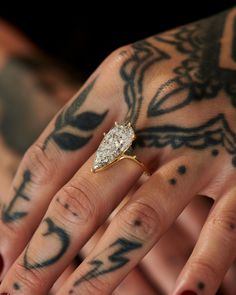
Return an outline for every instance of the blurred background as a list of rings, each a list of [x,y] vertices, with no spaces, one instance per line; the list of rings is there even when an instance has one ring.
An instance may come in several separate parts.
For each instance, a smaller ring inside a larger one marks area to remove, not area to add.
[[[59,1],[52,5],[48,3],[38,2],[29,3],[23,7],[22,4],[13,3],[6,8],[1,8],[0,12],[0,16],[13,24],[27,35],[40,48],[80,71],[86,78],[111,51],[120,46],[172,28],[187,23],[209,16],[235,5],[235,0],[213,1],[208,0],[204,1],[197,1],[122,1],[111,1],[105,6],[102,2],[96,3],[84,3],[80,1],[75,2],[69,1],[60,3]]]

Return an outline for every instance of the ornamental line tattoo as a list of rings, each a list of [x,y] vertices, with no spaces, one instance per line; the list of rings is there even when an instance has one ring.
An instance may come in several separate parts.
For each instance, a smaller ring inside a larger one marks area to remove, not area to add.
[[[96,79],[87,86],[71,104],[71,105],[60,113],[57,118],[55,124],[53,132],[48,136],[44,143],[43,147],[45,150],[50,140],[52,140],[62,149],[66,151],[73,151],[81,148],[89,142],[92,137],[91,131],[98,127],[102,122],[108,113],[108,109],[101,114],[89,111],[79,113],[80,108],[88,97],[94,86]],[[87,132],[91,132],[86,136],[82,135],[78,133],[78,131]]]
[[[20,185],[17,189],[15,187],[15,193],[12,199],[8,205],[4,205],[2,211],[2,221],[6,223],[10,223],[20,219],[26,216],[28,213],[24,211],[14,211],[14,209],[16,202],[20,199],[22,199],[28,202],[30,201],[30,197],[25,193],[25,190],[27,185],[31,180],[31,171],[29,170],[25,170],[22,181]]]
[[[147,117],[151,119],[158,118],[169,113],[173,113],[186,107],[191,104],[206,100],[214,100],[222,91],[228,100],[231,108],[236,108],[236,62],[235,58],[236,46],[236,8],[212,17],[153,37],[148,41],[141,41],[133,45],[134,54],[122,66],[120,71],[124,84],[124,98],[128,108],[127,117],[134,126],[137,122],[143,99],[144,75],[153,64],[162,63],[165,67],[165,62],[171,58],[172,53],[167,53],[157,48],[158,44],[167,44],[184,57],[172,70],[173,76],[158,87],[147,109]],[[216,146],[222,146],[232,157],[232,164],[236,168],[236,134],[232,129],[224,113],[220,112],[215,115],[206,119],[200,124],[191,128],[174,124],[153,124],[142,129],[136,129],[137,140],[135,144],[141,147],[153,147],[162,148],[168,145],[175,149],[185,146],[189,148],[200,150],[214,147],[213,157],[217,155]],[[225,45],[223,40],[227,41]]]
[[[128,253],[134,250],[138,249],[142,247],[142,243],[136,241],[132,241],[124,238],[119,238],[112,244],[88,263],[92,266],[90,271],[89,271],[83,276],[73,283],[73,287],[78,287],[82,283],[102,275],[113,272],[127,264],[131,260],[127,256]],[[70,295],[75,291],[72,287],[69,292]]]
[[[143,91],[144,74],[148,69],[151,66],[155,63],[159,62],[166,59],[170,59],[170,56],[166,53],[157,48],[147,41],[143,40],[143,41],[136,42],[133,46],[134,52],[131,58],[126,61],[122,66],[120,72],[121,77],[124,82],[124,97],[128,107],[128,113],[126,116],[126,121],[130,121],[134,128],[142,105],[143,97],[142,91]]]
[[[24,267],[29,270],[32,269],[41,268],[49,266],[56,263],[65,253],[67,250],[70,244],[70,237],[68,233],[63,229],[62,228],[57,226],[52,219],[48,217],[42,221],[46,223],[48,228],[46,232],[42,234],[42,236],[47,237],[51,235],[55,235],[58,237],[58,241],[60,244],[60,248],[58,252],[52,257],[46,259],[42,261],[32,263],[29,261],[28,254],[28,250],[30,246],[29,244],[27,248],[24,255]]]

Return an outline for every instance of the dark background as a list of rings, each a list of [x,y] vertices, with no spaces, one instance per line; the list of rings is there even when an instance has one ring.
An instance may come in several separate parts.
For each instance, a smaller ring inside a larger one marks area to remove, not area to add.
[[[84,73],[85,77],[89,75],[110,52],[118,47],[138,40],[165,30],[209,16],[236,5],[236,1],[229,0],[211,1],[207,0],[203,1],[167,1],[165,0],[152,2],[145,1],[139,1],[127,2],[110,1],[106,6],[96,2],[91,2],[86,5],[82,5],[79,1],[75,3],[68,1],[63,1],[63,5],[57,2],[49,7],[48,2],[36,2],[23,6],[21,2],[18,8],[14,2],[6,7],[0,7],[0,16],[14,24],[28,35],[38,46],[52,55]]]

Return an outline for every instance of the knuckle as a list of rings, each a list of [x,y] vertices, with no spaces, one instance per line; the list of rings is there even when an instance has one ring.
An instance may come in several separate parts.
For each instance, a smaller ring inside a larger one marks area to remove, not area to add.
[[[216,229],[216,227],[218,231],[221,231],[224,237],[225,238],[230,240],[230,242],[236,242],[236,215],[234,211],[228,210],[220,213],[222,214],[219,216],[213,216],[210,220],[210,227]]]
[[[55,152],[52,157],[48,156],[50,155],[50,151],[45,151],[41,145],[36,143],[30,147],[24,157],[24,161],[25,165],[33,174],[33,182],[39,184],[44,184],[50,181],[57,170],[57,166],[57,162],[55,159]]]
[[[34,293],[33,291],[37,292],[42,286],[43,282],[41,278],[40,277],[40,271],[35,269],[26,269],[23,263],[17,261],[15,266],[14,273],[14,278],[18,281],[23,285],[25,290],[29,290]]]
[[[107,292],[112,288],[107,280],[102,280],[102,279],[98,277],[94,277],[94,278],[85,281],[82,287],[82,284],[79,290],[81,291],[77,294],[85,293],[89,295],[98,294],[104,294],[105,290]]]
[[[163,218],[160,212],[158,212],[150,205],[145,202],[139,200],[132,203],[125,208],[121,214],[118,219],[122,224],[123,222],[122,228],[128,235],[145,241],[149,238],[155,239],[158,235],[158,231],[162,226],[163,222]]]
[[[115,67],[116,68],[120,69],[120,66],[128,59],[133,56],[133,51],[132,46],[128,45],[124,45],[116,49],[107,57],[108,63]]]
[[[85,186],[80,183],[74,184],[71,183],[64,187],[63,187],[56,197],[56,203],[59,207],[60,212],[63,211],[63,214],[60,214],[66,221],[71,223],[86,222],[90,220],[94,220],[96,216],[96,208],[94,198],[94,194],[91,193]]]

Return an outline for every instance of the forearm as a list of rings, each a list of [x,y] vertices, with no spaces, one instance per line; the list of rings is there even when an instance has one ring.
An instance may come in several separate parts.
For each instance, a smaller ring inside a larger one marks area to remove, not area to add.
[[[0,48],[0,164],[0,173],[1,177],[0,190],[0,196],[4,193],[7,187],[9,186],[20,159],[23,154],[26,150],[34,141],[51,118],[56,112],[78,89],[81,83],[79,77],[73,75],[62,65],[43,54],[27,39],[12,27],[0,19],[0,37],[1,41]]]

